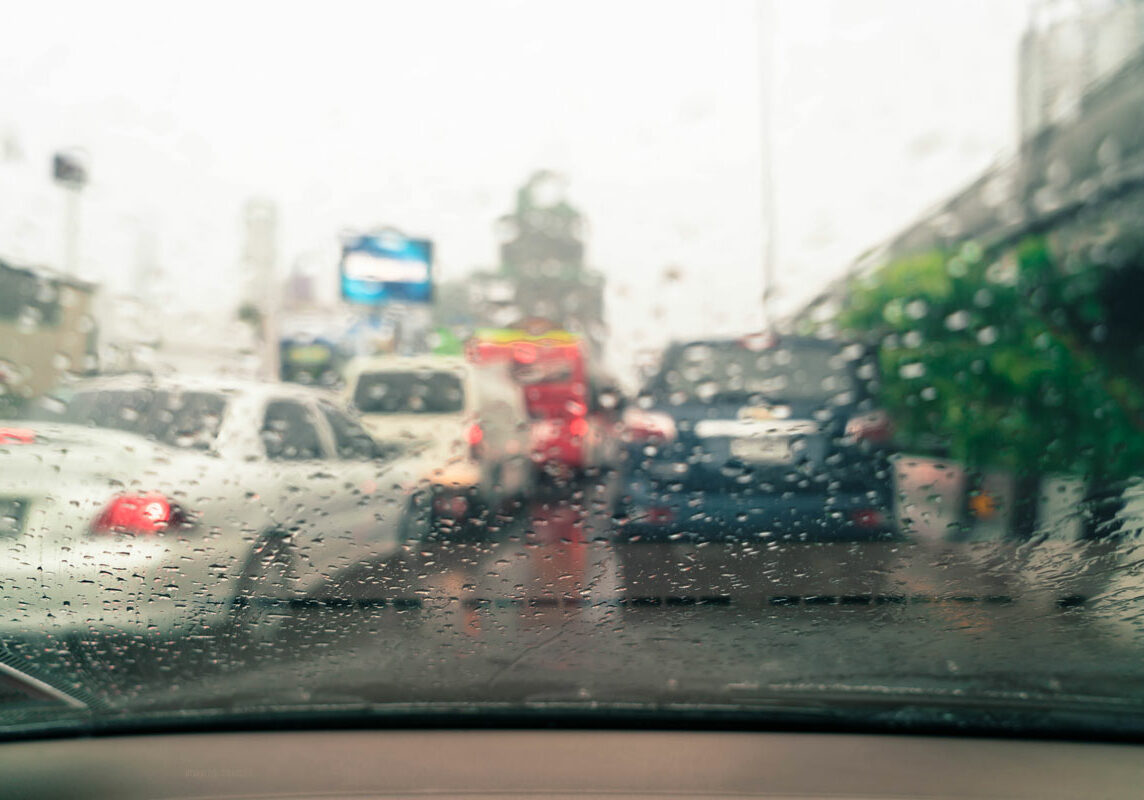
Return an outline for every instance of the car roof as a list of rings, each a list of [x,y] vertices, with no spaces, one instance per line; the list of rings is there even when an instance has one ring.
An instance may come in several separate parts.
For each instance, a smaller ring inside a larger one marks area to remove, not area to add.
[[[777,335],[774,339],[774,343],[763,349],[774,349],[786,346],[792,346],[798,348],[831,350],[845,346],[847,342],[834,338],[827,338],[793,335]],[[730,337],[726,337],[684,341],[676,343],[676,347],[685,348],[697,346],[724,347],[728,346],[741,345],[746,337]]]
[[[108,376],[98,376],[78,381],[67,388],[73,391],[107,391],[141,389],[148,389],[183,392],[190,391],[201,391],[214,392],[226,395],[235,395],[287,397],[297,399],[318,399],[336,402],[336,395],[328,390],[291,383],[227,377],[188,376],[168,377],[137,373]]]
[[[345,369],[346,374],[358,374],[371,371],[415,370],[473,371],[474,366],[462,357],[450,356],[400,356],[384,355],[357,357],[349,361]]]

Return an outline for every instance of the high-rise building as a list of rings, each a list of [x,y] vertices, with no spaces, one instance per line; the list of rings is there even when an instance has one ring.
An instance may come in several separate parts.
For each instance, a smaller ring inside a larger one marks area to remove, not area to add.
[[[596,346],[602,346],[606,337],[604,322],[604,276],[585,265],[584,218],[565,198],[565,182],[561,175],[546,170],[534,173],[518,190],[513,211],[497,220],[497,231],[501,240],[499,269],[478,272],[465,279],[463,286],[442,285],[437,293],[436,316],[440,324],[467,327],[507,327],[522,319],[541,318],[586,337]]]
[[[585,267],[584,222],[581,214],[565,200],[563,177],[551,172],[541,171],[531,176],[518,191],[514,211],[499,221],[498,226],[502,238],[501,253],[501,274],[515,289],[514,304],[521,317],[539,317],[551,320],[562,327],[586,336],[596,344],[603,344],[604,276]]]

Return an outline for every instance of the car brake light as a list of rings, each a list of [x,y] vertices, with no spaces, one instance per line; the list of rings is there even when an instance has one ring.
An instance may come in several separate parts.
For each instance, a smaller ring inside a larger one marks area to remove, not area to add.
[[[886,517],[882,512],[876,509],[863,509],[852,512],[851,518],[854,524],[860,528],[867,529],[872,529],[884,527],[886,523]]]
[[[114,498],[95,520],[92,527],[94,533],[126,533],[148,535],[157,533],[167,529],[171,524],[183,520],[182,510],[160,493],[148,493],[136,495],[120,495]]]
[[[675,514],[672,508],[664,506],[655,506],[648,509],[646,516],[646,520],[649,524],[662,525],[672,524],[675,519]]]
[[[484,432],[479,423],[474,423],[468,429],[466,433],[466,440],[469,446],[470,452],[470,456],[475,459],[481,458],[482,450],[482,445],[484,438]]]
[[[434,511],[440,515],[452,518],[461,518],[469,511],[469,500],[463,495],[455,494],[453,495],[440,496],[434,499]]]
[[[884,444],[890,441],[894,432],[893,424],[888,414],[882,410],[877,410],[849,418],[845,428],[845,435],[855,442],[868,442],[872,444]]]
[[[582,437],[588,433],[589,427],[587,420],[583,417],[574,417],[569,424],[569,431],[573,436]]]
[[[35,442],[35,432],[29,429],[10,427],[0,427],[0,444],[31,444]]]
[[[626,410],[623,417],[624,431],[624,438],[631,442],[669,442],[674,440],[676,436],[676,426],[672,417],[663,412],[649,411],[633,407]]]

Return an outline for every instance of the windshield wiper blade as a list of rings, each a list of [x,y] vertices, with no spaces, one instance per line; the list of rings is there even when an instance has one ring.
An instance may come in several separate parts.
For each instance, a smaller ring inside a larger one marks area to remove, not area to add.
[[[8,685],[34,698],[54,702],[62,703],[72,708],[79,709],[88,709],[88,704],[77,698],[49,684],[22,671],[0,661],[0,682]]]

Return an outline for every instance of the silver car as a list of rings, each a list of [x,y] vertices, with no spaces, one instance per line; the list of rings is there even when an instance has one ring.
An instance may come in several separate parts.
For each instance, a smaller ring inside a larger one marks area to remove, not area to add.
[[[0,633],[37,631],[62,634],[104,629],[177,633],[244,618],[265,598],[280,601],[320,594],[324,583],[357,563],[388,558],[409,535],[417,515],[408,514],[421,472],[415,460],[381,449],[357,422],[321,391],[292,385],[234,381],[156,381],[138,377],[120,377],[79,384],[55,421],[0,422]]]
[[[534,491],[535,477],[531,461],[531,426],[520,387],[512,382],[504,366],[480,366],[458,358],[434,356],[413,357],[379,356],[354,359],[346,367],[345,401],[361,414],[362,423],[376,440],[402,443],[418,453],[428,468],[424,475],[432,501],[432,519],[450,529],[448,522],[479,522],[511,499],[527,497]]]

